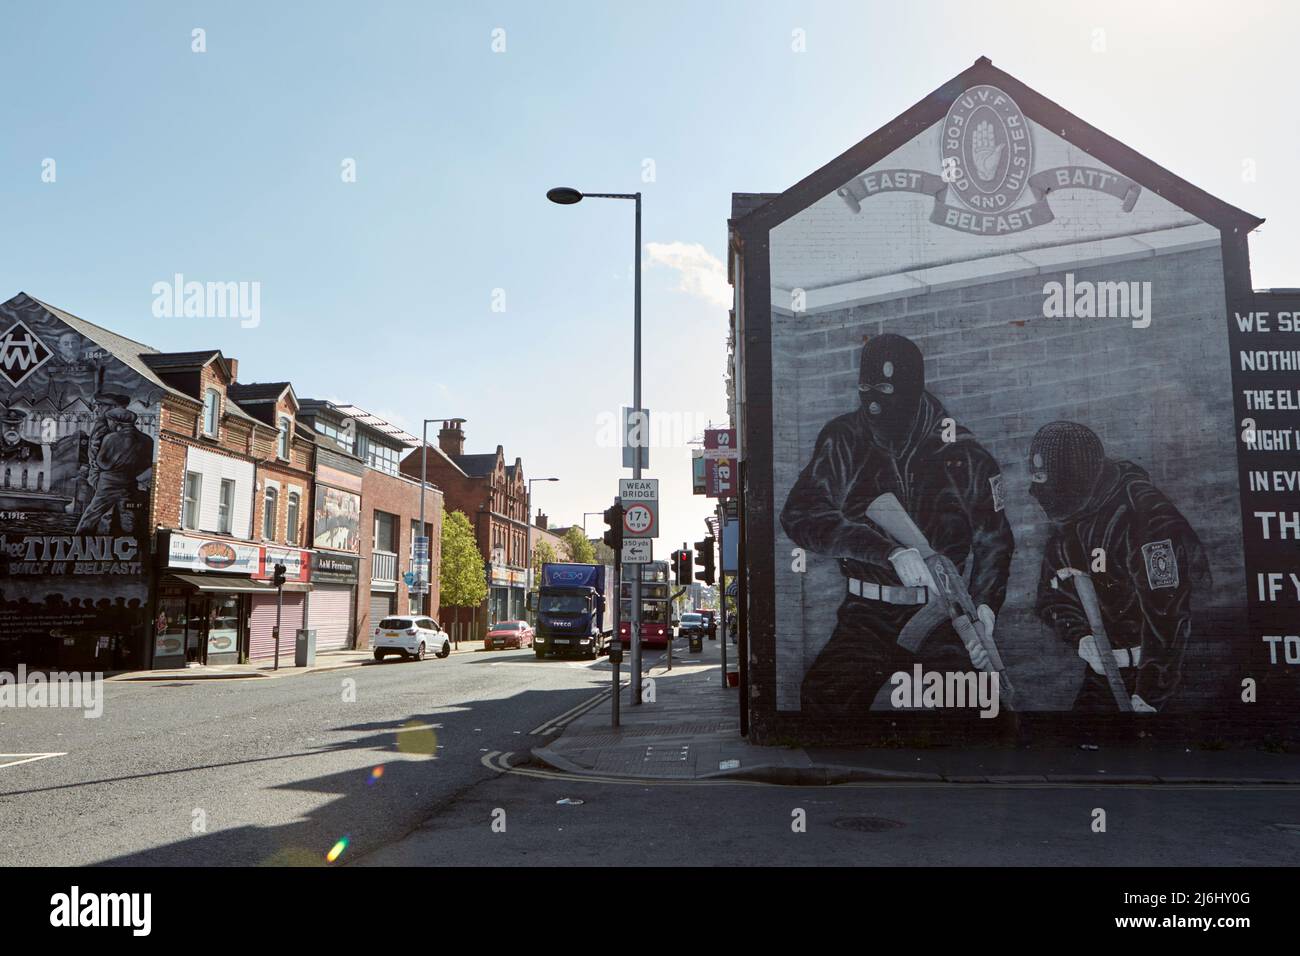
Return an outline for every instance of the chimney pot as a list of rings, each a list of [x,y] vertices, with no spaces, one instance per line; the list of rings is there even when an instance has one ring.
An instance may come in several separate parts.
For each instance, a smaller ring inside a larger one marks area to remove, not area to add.
[[[452,421],[444,422],[438,434],[439,448],[448,455],[454,458],[463,455],[465,438],[463,430],[459,422],[452,419]]]

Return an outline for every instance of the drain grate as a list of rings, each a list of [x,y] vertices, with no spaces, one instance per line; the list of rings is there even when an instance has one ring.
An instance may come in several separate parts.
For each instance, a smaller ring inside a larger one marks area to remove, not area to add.
[[[838,818],[831,824],[837,828],[854,832],[873,833],[883,832],[905,826],[904,822],[884,818],[865,816]]]

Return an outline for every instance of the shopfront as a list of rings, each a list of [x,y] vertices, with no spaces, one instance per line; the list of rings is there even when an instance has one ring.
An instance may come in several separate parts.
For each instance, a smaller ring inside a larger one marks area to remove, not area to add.
[[[177,667],[189,664],[215,664],[238,663],[245,658],[250,603],[257,595],[273,590],[266,585],[243,578],[218,574],[185,574],[169,573],[159,586],[155,630],[154,667],[162,668]]]
[[[158,540],[159,578],[154,611],[153,667],[158,668],[182,667],[189,663],[216,664],[240,662],[244,644],[250,597],[269,588],[252,580],[261,564],[261,549],[254,544],[187,534],[161,532]]]
[[[359,564],[358,556],[319,551],[315,554],[311,574],[312,591],[307,601],[307,627],[316,631],[316,646],[318,651],[347,649],[353,646],[352,635]]]
[[[489,593],[488,602],[489,624],[509,620],[523,620],[526,609],[527,570],[492,565],[489,576]]]
[[[258,572],[252,577],[268,585],[269,591],[251,596],[249,611],[248,661],[253,662],[273,660],[278,655],[275,634],[278,621],[279,633],[278,652],[280,663],[293,661],[297,631],[305,627],[307,597],[312,588],[310,581],[312,552],[300,549],[290,549],[267,546],[262,549],[263,556]],[[276,564],[284,564],[286,577],[282,589],[271,586]]]
[[[153,667],[158,668],[182,667],[188,664],[224,664],[266,660],[274,657],[277,614],[280,621],[280,656],[292,662],[296,632],[305,625],[305,596],[310,590],[311,552],[299,549],[280,549],[251,543],[164,531],[159,536],[159,578],[154,615]],[[277,562],[287,567],[282,602],[272,581]]]

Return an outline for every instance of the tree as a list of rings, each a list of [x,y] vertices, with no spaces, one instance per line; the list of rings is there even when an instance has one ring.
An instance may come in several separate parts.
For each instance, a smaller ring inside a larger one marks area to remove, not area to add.
[[[547,563],[557,563],[559,559],[554,548],[549,541],[543,540],[537,542],[534,549],[534,560],[533,565],[534,571],[532,591],[537,591],[540,586],[543,565]]]
[[[603,540],[596,540],[591,542],[593,550],[594,558],[593,563],[611,565],[615,564],[615,555],[613,549],[603,542]]]
[[[458,510],[449,514],[443,509],[441,544],[440,601],[443,607],[477,607],[487,596],[488,591],[484,565],[469,521],[465,514]]]
[[[594,563],[594,551],[590,542],[581,528],[577,525],[569,527],[564,536],[564,544],[568,551],[568,558],[570,562],[586,564]]]

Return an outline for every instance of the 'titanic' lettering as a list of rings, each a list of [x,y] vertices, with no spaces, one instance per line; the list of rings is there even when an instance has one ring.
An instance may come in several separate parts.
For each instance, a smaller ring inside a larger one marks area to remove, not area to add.
[[[138,553],[138,541],[132,537],[92,536],[25,536],[26,549],[24,561],[132,561]]]

